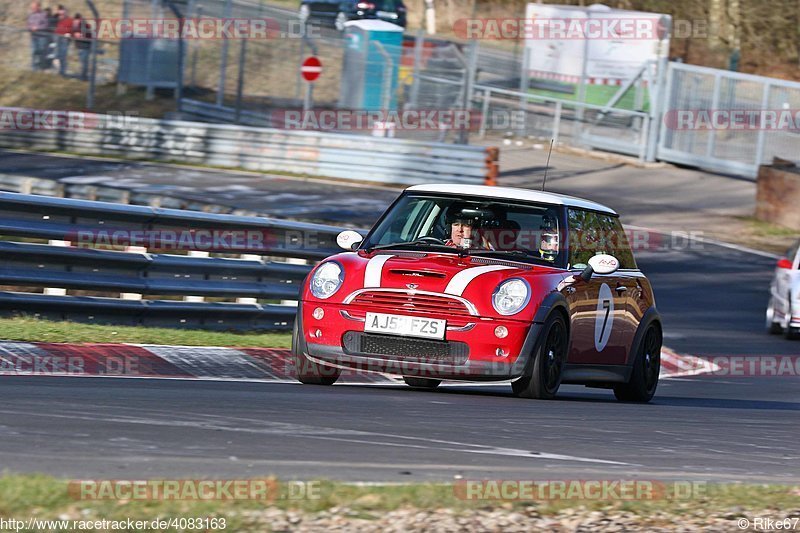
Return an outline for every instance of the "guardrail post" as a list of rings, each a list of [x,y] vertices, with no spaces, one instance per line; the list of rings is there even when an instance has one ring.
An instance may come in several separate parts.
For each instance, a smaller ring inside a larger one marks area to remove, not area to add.
[[[120,298],[124,300],[142,300],[143,295],[139,293],[132,293],[124,292],[120,294]],[[139,246],[125,246],[124,251],[128,253],[147,253],[147,248]]]
[[[562,102],[558,101],[556,104],[556,109],[555,109],[553,125],[552,136],[551,136],[553,144],[557,144],[559,136],[560,130],[560,126],[562,111]]]
[[[493,186],[497,185],[497,179],[499,172],[499,147],[486,147],[486,163],[487,171],[484,183],[484,185]]]
[[[65,296],[67,293],[67,289],[63,288],[52,288],[48,287],[43,289],[43,294],[47,295],[58,296]],[[69,247],[71,246],[71,242],[62,240],[49,240],[48,243],[50,246]]]
[[[187,255],[190,257],[209,257],[209,252],[205,251],[190,250]],[[185,302],[204,302],[206,297],[200,296],[196,296],[188,295],[183,298]]]

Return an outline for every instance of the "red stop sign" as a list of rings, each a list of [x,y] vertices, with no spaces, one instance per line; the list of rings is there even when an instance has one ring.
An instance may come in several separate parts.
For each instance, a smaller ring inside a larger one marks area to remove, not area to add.
[[[320,75],[322,71],[322,65],[319,59],[315,56],[310,56],[304,60],[301,66],[300,71],[304,79],[309,82],[315,81]]]

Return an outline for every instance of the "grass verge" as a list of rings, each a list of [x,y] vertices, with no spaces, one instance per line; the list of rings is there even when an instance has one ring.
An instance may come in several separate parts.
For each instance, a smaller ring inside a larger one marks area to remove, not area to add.
[[[338,526],[347,526],[349,521],[382,522],[388,513],[403,511],[412,516],[420,512],[456,513],[460,516],[489,511],[507,514],[520,525],[525,518],[553,517],[557,519],[583,512],[589,517],[622,516],[653,525],[653,519],[660,524],[702,525],[736,520],[740,517],[764,516],[764,512],[774,512],[774,516],[791,516],[800,505],[797,488],[783,485],[697,484],[691,495],[630,501],[573,499],[548,501],[531,499],[519,501],[465,499],[453,484],[356,485],[327,481],[281,483],[273,478],[266,479],[267,497],[250,500],[211,501],[147,499],[80,499],[80,490],[70,489],[69,481],[42,475],[7,475],[0,478],[0,517],[24,520],[28,518],[72,520],[152,520],[156,518],[225,518],[227,531],[263,531],[273,527],[276,520],[288,517],[280,511],[290,511],[289,519],[309,525],[338,514]]]
[[[287,348],[291,347],[291,333],[252,333],[224,332],[197,330],[84,324],[65,321],[50,321],[24,316],[0,319],[0,338],[15,341],[63,343],[122,343],[200,346]]]

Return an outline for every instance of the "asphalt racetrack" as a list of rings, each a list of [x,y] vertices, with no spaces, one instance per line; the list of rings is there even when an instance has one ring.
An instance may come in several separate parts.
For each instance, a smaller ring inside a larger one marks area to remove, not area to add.
[[[797,482],[800,453],[800,380],[795,374],[781,377],[702,376],[663,380],[651,405],[619,404],[608,391],[564,385],[556,402],[514,399],[508,385],[446,387],[434,392],[420,392],[401,386],[339,385],[324,387],[281,384],[168,380],[37,377],[0,377],[0,465],[9,472],[39,472],[68,477],[252,477],[274,474],[286,479],[329,478],[358,481],[407,481],[469,479],[614,479],[636,477],[653,479]],[[639,264],[652,280],[665,325],[665,344],[680,352],[706,356],[799,355],[800,344],[764,333],[763,317],[774,260],[706,243],[701,249],[638,252]]]

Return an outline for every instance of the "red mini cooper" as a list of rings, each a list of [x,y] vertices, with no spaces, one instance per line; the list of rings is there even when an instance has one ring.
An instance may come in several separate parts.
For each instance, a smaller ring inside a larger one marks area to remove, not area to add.
[[[601,204],[568,196],[510,188],[457,185],[420,185],[406,189],[364,238],[354,230],[340,233],[338,243],[346,250],[319,263],[303,283],[291,348],[301,383],[333,385],[344,368],[400,375],[412,387],[433,389],[443,380],[509,381],[516,396],[551,400],[562,383],[612,389],[619,400],[647,402],[654,396],[659,377],[662,327],[650,283],[637,266],[617,213]]]

